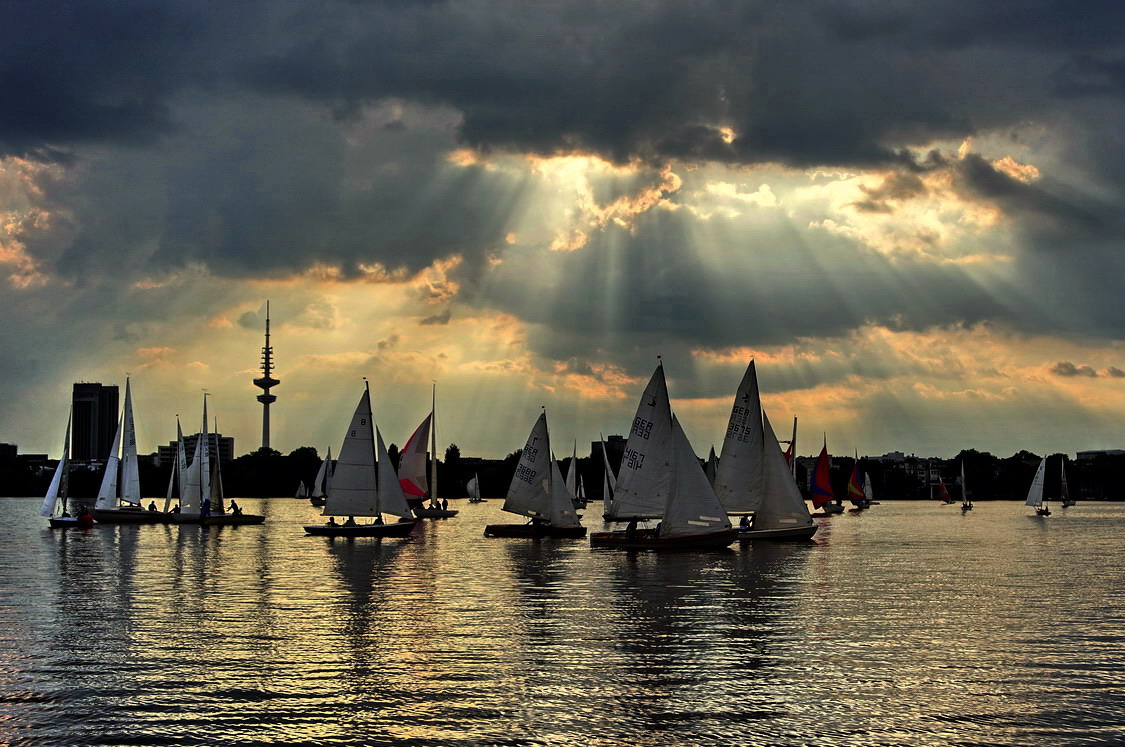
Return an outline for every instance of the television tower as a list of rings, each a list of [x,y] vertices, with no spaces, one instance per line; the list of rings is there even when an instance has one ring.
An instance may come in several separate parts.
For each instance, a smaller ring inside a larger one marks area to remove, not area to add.
[[[273,367],[272,358],[273,349],[270,343],[269,316],[269,303],[267,299],[267,309],[265,331],[265,344],[262,349],[262,377],[253,380],[254,385],[262,389],[263,393],[256,398],[263,406],[262,449],[270,448],[270,432],[269,405],[277,400],[277,396],[270,394],[270,388],[279,385],[280,381],[270,376]]]

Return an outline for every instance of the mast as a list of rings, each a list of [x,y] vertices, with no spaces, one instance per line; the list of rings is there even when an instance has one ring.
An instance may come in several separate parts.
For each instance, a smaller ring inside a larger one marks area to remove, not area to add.
[[[432,387],[431,422],[431,455],[430,497],[431,503],[437,504],[437,456],[436,427],[436,382]]]

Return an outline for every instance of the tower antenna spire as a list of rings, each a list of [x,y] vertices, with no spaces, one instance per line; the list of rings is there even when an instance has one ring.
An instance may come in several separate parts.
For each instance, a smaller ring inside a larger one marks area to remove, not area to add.
[[[265,343],[262,349],[261,365],[262,369],[262,376],[253,380],[253,384],[263,390],[263,394],[256,396],[257,401],[263,404],[262,449],[270,449],[270,433],[269,406],[278,398],[270,393],[270,388],[278,386],[281,382],[271,376],[273,368],[273,349],[270,343],[270,325],[269,300],[267,300],[266,309],[265,332]]]

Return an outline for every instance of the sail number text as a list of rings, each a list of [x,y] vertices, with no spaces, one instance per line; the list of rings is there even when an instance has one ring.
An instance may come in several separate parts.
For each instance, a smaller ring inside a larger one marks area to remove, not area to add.
[[[624,455],[624,465],[634,470],[642,468],[645,454],[632,449],[626,448]]]
[[[636,417],[634,421],[630,435],[636,435],[647,440],[649,439],[653,428],[653,423],[642,418]]]
[[[537,474],[537,470],[532,469],[521,464],[517,467],[515,475],[520,480],[529,484],[534,484],[535,478]]]

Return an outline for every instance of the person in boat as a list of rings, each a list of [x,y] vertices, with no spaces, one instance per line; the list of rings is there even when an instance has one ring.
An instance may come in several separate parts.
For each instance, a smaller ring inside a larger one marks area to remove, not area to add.
[[[448,502],[447,498],[443,498],[441,502],[441,506],[442,510],[447,510],[448,506]]]
[[[379,515],[374,519],[373,524],[377,525],[381,525],[384,524],[384,519],[383,521],[382,515]]]
[[[155,512],[158,510],[156,505],[154,501],[150,501],[150,503],[147,509],[147,510],[151,512]]]
[[[626,536],[630,539],[634,538],[636,534],[638,521],[636,519],[632,519],[628,524],[626,528]]]
[[[81,528],[92,528],[94,525],[94,519],[84,505],[79,507],[77,518],[77,525]]]
[[[349,516],[347,520],[344,522],[344,526],[348,526],[349,527],[354,526],[358,526],[353,516]]]
[[[749,530],[751,526],[750,519],[748,515],[743,515],[740,521],[740,529],[745,530]]]
[[[242,511],[241,507],[232,499],[230,502],[230,510],[233,515],[241,515]]]
[[[175,513],[177,514],[181,512],[181,507],[179,503],[177,503],[173,509],[172,508],[171,513]]]
[[[203,500],[201,507],[200,516],[202,518],[208,518],[211,514],[211,502],[209,498]]]
[[[337,524],[334,516],[330,516],[327,522],[326,521],[326,525],[333,526],[337,526]]]

